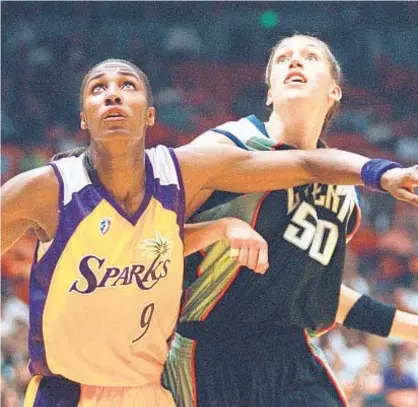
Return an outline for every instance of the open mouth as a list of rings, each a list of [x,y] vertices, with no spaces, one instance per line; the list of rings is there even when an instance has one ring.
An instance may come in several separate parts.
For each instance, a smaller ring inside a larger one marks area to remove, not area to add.
[[[122,112],[118,111],[114,110],[116,111],[112,111],[108,112],[104,118],[104,120],[109,121],[122,120],[126,118],[126,117]]]
[[[294,73],[289,73],[286,77],[284,81],[284,84],[299,83],[306,83],[307,81],[307,79],[304,74],[297,72],[292,72]]]
[[[125,119],[125,116],[121,115],[108,115],[110,116],[106,116],[104,120],[109,121],[117,120],[121,120]]]

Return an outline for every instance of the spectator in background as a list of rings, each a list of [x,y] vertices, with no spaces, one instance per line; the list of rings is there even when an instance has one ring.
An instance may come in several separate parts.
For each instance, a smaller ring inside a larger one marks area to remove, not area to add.
[[[168,29],[165,39],[163,41],[163,51],[174,61],[180,61],[184,59],[190,59],[190,57],[199,55],[203,47],[202,40],[199,33],[194,26],[177,25]]]
[[[347,250],[345,259],[344,268],[343,283],[349,287],[362,294],[370,295],[371,291],[370,286],[366,279],[360,275],[359,270],[358,264],[359,260],[357,255],[351,250]]]
[[[391,350],[391,356],[392,358],[390,366],[384,370],[384,390],[387,392],[393,390],[418,389],[417,384],[413,377],[405,371],[404,361],[404,356],[402,352],[402,345],[392,345]]]
[[[344,370],[342,376],[344,381],[352,386],[357,376],[362,370],[366,368],[370,361],[370,353],[365,344],[365,334],[362,332],[354,330],[349,330],[345,333],[346,343],[346,348],[342,350],[340,356],[344,364]]]
[[[391,354],[392,358],[390,366],[385,369],[383,374],[384,380],[384,393],[389,404],[393,407],[416,407],[418,403],[418,388],[417,383],[412,375],[408,374],[406,370],[405,359],[402,345],[392,345],[391,350]]]
[[[381,394],[383,390],[383,378],[381,372],[381,365],[377,358],[372,357],[366,367],[356,375],[355,381],[353,383],[353,396],[355,392],[357,398],[361,401],[365,398]]]

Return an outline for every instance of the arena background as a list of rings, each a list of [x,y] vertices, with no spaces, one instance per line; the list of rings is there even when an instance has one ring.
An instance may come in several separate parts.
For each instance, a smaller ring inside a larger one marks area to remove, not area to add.
[[[407,165],[418,163],[418,2],[413,2],[44,2],[2,2],[1,77],[2,86],[1,125],[2,140],[1,171],[3,183],[18,173],[43,164],[56,152],[87,143],[87,134],[79,129],[78,92],[82,77],[93,64],[108,57],[130,59],[149,75],[155,96],[158,124],[148,132],[148,147],[160,143],[175,147],[186,143],[205,130],[228,120],[252,113],[266,119],[268,113],[264,106],[263,74],[269,50],[281,37],[295,32],[316,34],[331,45],[342,66],[346,79],[341,111],[331,127],[327,139],[330,145],[376,157],[389,157]],[[374,194],[361,189],[362,227],[350,245],[344,279],[348,286],[408,311],[418,313],[418,211],[382,194]],[[418,406],[418,346],[379,338],[339,327],[319,340],[353,406]],[[2,258],[1,316],[1,350],[2,406],[20,406],[29,376],[27,369],[27,281],[34,248],[34,237],[29,234]],[[403,392],[401,387],[408,377],[415,382],[415,391]]]

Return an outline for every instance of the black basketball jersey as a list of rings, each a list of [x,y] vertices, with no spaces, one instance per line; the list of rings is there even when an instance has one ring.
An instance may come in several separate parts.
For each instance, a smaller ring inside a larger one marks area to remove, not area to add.
[[[247,221],[265,238],[269,246],[269,268],[265,275],[256,274],[230,259],[228,242],[220,241],[186,259],[185,291],[180,322],[202,321],[221,328],[233,322],[256,324],[271,323],[281,326],[292,326],[320,330],[333,323],[337,309],[347,241],[353,236],[359,224],[360,216],[355,189],[348,186],[338,186],[315,183],[266,193],[233,194],[216,191],[191,220],[197,222],[232,216]],[[253,115],[234,122],[228,122],[212,130],[226,136],[239,147],[249,150],[293,149],[283,144],[276,145],[268,136],[263,123]]]

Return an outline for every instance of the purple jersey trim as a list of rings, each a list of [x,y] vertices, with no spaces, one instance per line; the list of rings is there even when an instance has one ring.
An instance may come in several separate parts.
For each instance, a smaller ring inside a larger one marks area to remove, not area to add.
[[[179,162],[177,157],[173,148],[169,148],[169,151],[174,163],[176,170],[179,183],[179,187],[180,189],[179,193],[179,197],[177,209],[177,222],[180,227],[180,234],[182,241],[184,238],[184,233],[185,211],[185,192],[182,174]]]
[[[87,216],[95,209],[102,199],[93,186],[89,184],[81,190],[74,194],[71,202],[64,207],[60,201],[60,217],[57,231],[54,240],[44,256],[40,259],[38,263],[33,264],[30,277],[30,299],[29,303],[30,315],[29,350],[31,360],[29,367],[32,374],[39,374],[45,376],[49,376],[53,374],[48,367],[45,347],[43,337],[43,314],[48,293],[54,270],[61,255],[71,237],[82,220]],[[62,178],[58,175],[59,182],[62,183]]]
[[[106,189],[101,182],[99,178],[96,174],[89,174],[89,177],[92,183],[99,193],[120,215],[134,226],[135,226],[141,216],[147,207],[152,196],[154,191],[154,177],[153,172],[152,165],[147,155],[145,153],[145,180],[146,184],[144,197],[137,211],[132,215],[128,215],[121,207],[118,203]]]
[[[42,325],[42,318],[45,302],[45,300],[40,299],[41,295],[39,291],[39,285],[37,272],[38,266],[38,252],[40,244],[40,240],[37,240],[34,257],[31,267],[29,284],[30,288],[29,309],[29,317],[30,325],[28,342],[29,352],[31,358],[29,362],[29,369],[32,374],[52,375],[46,363],[45,349],[32,349],[34,342],[43,342]],[[62,221],[64,194],[64,183],[60,172],[55,163],[48,164],[52,167],[59,184],[59,192],[58,203],[59,207],[58,214],[58,225],[56,235],[58,235]],[[53,251],[56,244],[55,239],[47,251]],[[44,287],[46,297],[49,286]]]
[[[184,237],[184,205],[180,196],[181,192],[179,190],[177,185],[161,185],[158,177],[155,181],[155,189],[154,198],[160,202],[163,207],[168,210],[172,211],[176,213],[176,221],[179,227],[179,231],[182,241]]]
[[[60,172],[56,164],[54,163],[52,163],[48,164],[52,167],[58,180],[59,184],[59,196],[58,200],[60,213],[59,211],[59,218],[61,215],[61,210],[63,206],[64,198],[64,184],[61,173]],[[59,221],[60,223],[60,218]]]

